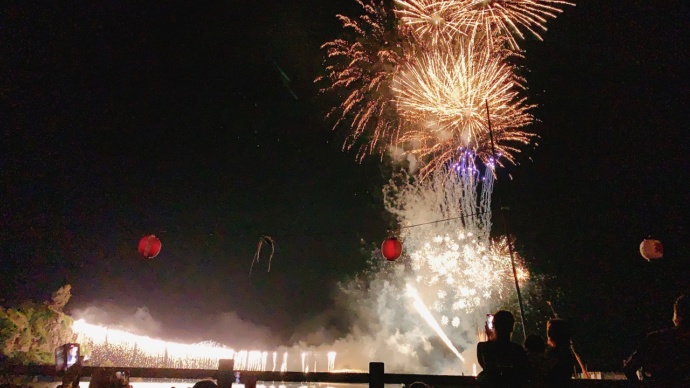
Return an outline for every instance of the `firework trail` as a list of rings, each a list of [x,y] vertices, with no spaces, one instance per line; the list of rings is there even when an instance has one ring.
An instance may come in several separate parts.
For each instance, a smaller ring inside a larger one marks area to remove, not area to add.
[[[411,297],[415,308],[423,318],[437,334],[451,351],[464,363],[465,359],[456,348],[434,318],[425,305],[414,288],[408,284],[407,287],[407,295]]]

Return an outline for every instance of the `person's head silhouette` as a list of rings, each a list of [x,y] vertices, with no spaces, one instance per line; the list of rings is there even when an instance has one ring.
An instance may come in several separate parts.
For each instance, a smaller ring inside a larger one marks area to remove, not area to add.
[[[194,388],[216,388],[218,387],[216,383],[214,381],[210,380],[202,380],[197,382],[196,382],[193,387]]]
[[[510,311],[500,310],[494,314],[493,324],[494,324],[496,336],[497,339],[509,339],[514,327],[515,320],[513,315]]]
[[[570,346],[571,340],[571,329],[570,324],[566,321],[559,318],[555,318],[548,321],[547,326],[547,335],[549,344],[553,346],[553,347]]]
[[[674,308],[673,323],[677,326],[687,327],[690,326],[690,299],[685,295],[680,295],[674,304]]]

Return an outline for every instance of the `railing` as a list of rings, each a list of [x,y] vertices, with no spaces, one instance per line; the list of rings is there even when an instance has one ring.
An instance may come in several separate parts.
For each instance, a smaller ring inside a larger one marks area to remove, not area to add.
[[[368,373],[288,372],[241,371],[241,382],[247,381],[307,383],[335,383],[368,384],[370,388],[383,388],[385,384],[394,384],[408,386],[416,382],[421,382],[429,386],[438,387],[479,387],[475,376],[431,375],[385,373],[384,364],[379,362],[370,362]],[[219,388],[231,388],[235,379],[234,360],[219,360],[219,369],[191,369],[102,367],[83,366],[79,376],[90,377],[96,369],[113,372],[127,370],[131,377],[139,378],[200,380],[209,378],[217,380]],[[53,365],[18,365],[6,364],[0,366],[0,375],[31,376],[60,376],[62,372],[57,372]],[[618,380],[573,380],[575,387],[627,387],[629,382]]]

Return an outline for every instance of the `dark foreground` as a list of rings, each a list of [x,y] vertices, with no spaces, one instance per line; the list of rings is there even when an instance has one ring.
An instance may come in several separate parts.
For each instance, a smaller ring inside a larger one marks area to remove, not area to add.
[[[249,379],[260,382],[264,382],[268,385],[283,383],[299,383],[304,386],[313,383],[349,384],[367,385],[373,388],[382,388],[386,385],[392,384],[400,386],[408,386],[416,382],[421,382],[429,386],[438,387],[478,387],[476,379],[472,376],[430,375],[402,374],[385,373],[384,364],[372,362],[368,373],[286,372],[270,372],[248,371],[242,371],[242,380]],[[234,378],[234,365],[232,360],[221,360],[217,369],[130,368],[126,368],[132,378],[157,379],[178,379],[193,380],[212,379],[217,380],[219,388],[231,388]],[[61,376],[52,365],[18,365],[6,364],[0,366],[0,374],[4,376],[44,376],[43,380],[53,377],[57,380]],[[629,382],[622,380],[593,380],[583,379],[574,381],[576,387],[626,387],[630,386]],[[119,371],[124,368],[118,367],[105,368],[84,366],[79,375],[88,379],[97,369]]]

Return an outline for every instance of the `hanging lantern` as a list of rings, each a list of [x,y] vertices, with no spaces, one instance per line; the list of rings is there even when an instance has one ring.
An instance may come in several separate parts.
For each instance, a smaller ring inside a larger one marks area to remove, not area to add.
[[[381,251],[383,256],[389,261],[394,261],[398,259],[401,255],[402,251],[402,244],[397,238],[393,237],[388,237],[390,238],[385,239],[381,247]]]
[[[155,257],[160,253],[162,246],[161,241],[154,235],[149,235],[143,237],[140,241],[138,247],[139,252],[144,258],[151,259]]]
[[[659,259],[663,257],[663,246],[661,242],[657,240],[651,239],[644,239],[640,245],[640,252],[643,258],[649,261],[653,259]]]

